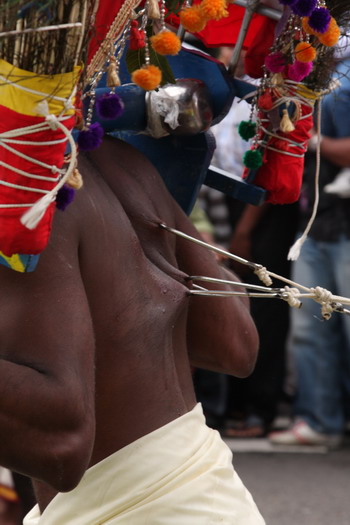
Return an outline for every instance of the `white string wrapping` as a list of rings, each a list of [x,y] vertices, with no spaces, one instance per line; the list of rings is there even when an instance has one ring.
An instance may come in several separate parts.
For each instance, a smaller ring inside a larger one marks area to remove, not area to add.
[[[19,89],[38,95],[42,96],[43,100],[37,106],[38,114],[45,116],[45,122],[8,131],[0,134],[0,146],[36,165],[43,167],[54,173],[58,174],[56,178],[46,177],[26,172],[2,162],[0,164],[7,169],[11,170],[24,177],[35,179],[51,181],[56,183],[55,187],[49,191],[18,184],[14,184],[1,180],[0,184],[8,186],[19,190],[23,190],[31,192],[44,193],[42,197],[34,203],[28,203],[0,204],[0,208],[19,208],[26,207],[30,209],[24,213],[20,219],[21,223],[29,229],[34,229],[41,220],[50,204],[56,200],[57,193],[71,175],[76,166],[77,154],[77,149],[73,138],[71,132],[63,123],[69,116],[50,114],[47,99],[53,99],[64,103],[64,111],[73,107],[71,102],[75,92],[75,88],[67,99],[29,89],[12,82],[5,78],[1,77],[1,79]],[[67,169],[63,170],[54,165],[50,165],[18,151],[9,144],[30,145],[34,148],[51,146],[68,141],[71,149],[71,153],[69,163]],[[19,140],[19,137],[25,137],[26,135],[44,131],[56,130],[59,129],[64,133],[64,139],[43,141],[38,142],[34,141]]]

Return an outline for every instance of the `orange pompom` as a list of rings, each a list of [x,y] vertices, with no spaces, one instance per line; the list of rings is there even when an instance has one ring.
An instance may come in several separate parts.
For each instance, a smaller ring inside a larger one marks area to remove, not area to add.
[[[180,21],[183,27],[188,31],[194,33],[198,32],[204,29],[207,23],[207,19],[203,17],[201,10],[199,5],[195,5],[181,10],[179,14]]]
[[[300,62],[312,62],[316,57],[316,50],[310,43],[304,42],[300,42],[295,48],[295,55],[296,59]]]
[[[150,38],[151,44],[154,51],[161,55],[177,55],[181,48],[181,42],[178,36],[171,31],[165,30]]]
[[[328,47],[332,47],[337,44],[340,37],[340,29],[335,19],[332,17],[328,28],[326,32],[322,34],[317,34],[318,38],[321,43],[322,44]]]
[[[228,13],[226,0],[202,0],[200,7],[201,12],[203,17],[209,20],[219,20],[223,18],[228,16]]]
[[[303,17],[302,20],[302,27],[305,32],[305,33],[314,35],[318,34],[308,25],[309,17]]]
[[[159,85],[162,78],[162,74],[160,69],[156,66],[150,64],[136,70],[132,73],[131,77],[131,81],[146,91],[150,91],[156,89]]]

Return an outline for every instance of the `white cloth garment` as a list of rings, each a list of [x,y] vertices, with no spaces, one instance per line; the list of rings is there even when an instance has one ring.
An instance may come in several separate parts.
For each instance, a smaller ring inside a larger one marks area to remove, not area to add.
[[[47,507],[41,516],[37,506],[25,517],[24,525],[212,525],[265,525],[263,520],[251,496],[232,467],[232,454],[221,438],[218,432],[206,426],[201,406],[198,404],[192,411],[123,448],[87,470],[78,486],[71,492],[58,494]]]

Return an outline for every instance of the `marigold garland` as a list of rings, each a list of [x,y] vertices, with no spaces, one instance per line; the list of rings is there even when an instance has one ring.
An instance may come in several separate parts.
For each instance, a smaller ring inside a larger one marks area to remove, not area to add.
[[[152,47],[154,51],[161,55],[177,55],[181,48],[181,41],[177,35],[171,31],[166,30],[162,31],[156,35],[153,35],[150,39]]]
[[[228,16],[227,4],[226,0],[203,0],[199,6],[203,17],[209,20],[220,20],[220,19]]]
[[[200,5],[195,5],[181,10],[179,14],[180,21],[183,27],[188,31],[194,33],[198,32],[204,29],[207,23],[207,19],[203,17],[201,10]]]
[[[298,42],[300,43],[296,45],[295,50],[295,55],[298,61],[301,62],[312,62],[316,57],[316,50],[310,43],[306,42]]]
[[[150,64],[136,70],[132,73],[131,77],[131,81],[143,89],[149,91],[156,89],[160,84],[162,78],[162,74],[160,69],[156,66]]]

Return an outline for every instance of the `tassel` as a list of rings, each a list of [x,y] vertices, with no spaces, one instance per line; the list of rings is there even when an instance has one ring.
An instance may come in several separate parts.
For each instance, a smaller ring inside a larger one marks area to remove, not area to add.
[[[111,88],[120,86],[121,82],[118,74],[117,67],[116,58],[112,57],[109,65],[107,71],[107,77],[106,81],[107,87],[111,87]]]
[[[283,115],[279,126],[281,131],[285,133],[287,133],[291,132],[295,130],[295,127],[291,121],[288,113],[287,109],[283,109]]]
[[[288,254],[287,259],[292,261],[296,261],[300,255],[301,249],[306,239],[306,235],[302,235],[301,237],[297,239],[293,245],[291,247]]]
[[[38,224],[45,214],[47,210],[50,205],[56,198],[56,191],[51,191],[43,197],[36,202],[29,210],[22,215],[20,222],[26,227],[31,230],[35,229]]]
[[[145,31],[139,28],[138,22],[136,20],[132,20],[129,38],[129,49],[132,50],[138,50],[144,48],[145,48],[145,37],[146,39]]]
[[[147,12],[148,18],[156,20],[160,19],[160,12],[159,5],[157,0],[149,0],[148,4],[148,8]]]
[[[68,186],[76,190],[79,190],[83,185],[83,180],[81,175],[78,169],[76,167],[72,172],[71,174],[66,181],[67,186]]]

